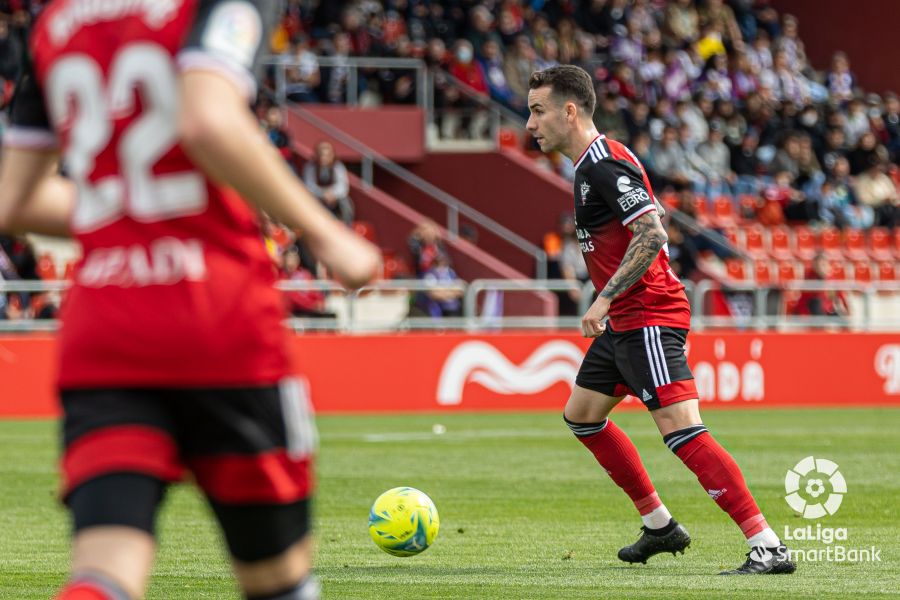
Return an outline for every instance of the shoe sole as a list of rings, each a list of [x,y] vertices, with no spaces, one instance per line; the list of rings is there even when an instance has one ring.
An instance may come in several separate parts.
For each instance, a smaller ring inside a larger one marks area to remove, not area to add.
[[[620,560],[629,564],[642,564],[646,565],[648,560],[654,556],[664,553],[669,552],[675,557],[679,552],[683,556],[686,549],[690,548],[691,541],[689,538],[682,548],[673,550],[661,550],[649,556],[644,560],[628,560],[619,556],[617,556]]]

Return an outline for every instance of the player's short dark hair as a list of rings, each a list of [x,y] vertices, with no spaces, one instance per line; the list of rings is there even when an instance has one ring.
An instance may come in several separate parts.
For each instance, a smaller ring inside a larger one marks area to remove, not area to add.
[[[559,65],[539,71],[533,72],[529,79],[529,89],[536,89],[547,86],[551,87],[551,93],[566,101],[572,101],[589,115],[593,114],[596,103],[596,96],[591,76],[582,68],[572,65]]]

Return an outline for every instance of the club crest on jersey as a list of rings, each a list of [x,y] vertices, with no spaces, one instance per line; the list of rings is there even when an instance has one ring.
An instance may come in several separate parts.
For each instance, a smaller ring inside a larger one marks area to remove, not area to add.
[[[581,182],[580,187],[581,199],[582,205],[585,205],[587,200],[587,195],[590,191],[590,185],[586,182]]]

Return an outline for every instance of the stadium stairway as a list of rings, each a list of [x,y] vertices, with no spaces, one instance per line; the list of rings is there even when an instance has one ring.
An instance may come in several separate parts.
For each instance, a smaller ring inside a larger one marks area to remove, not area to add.
[[[534,267],[533,261],[513,261],[516,265],[511,264],[509,258],[522,253],[511,247],[509,254],[493,251],[493,246],[483,247],[461,238],[452,236],[444,225],[447,221],[446,209],[424,208],[423,193],[419,191],[411,192],[412,186],[392,181],[382,169],[376,169],[373,186],[368,185],[348,168],[352,199],[355,205],[359,230],[378,243],[388,260],[393,257],[408,259],[406,242],[413,228],[430,217],[441,227],[444,240],[456,271],[461,278],[468,281],[476,279],[525,279],[533,277]],[[321,139],[335,139],[330,133],[336,133],[307,112],[289,106],[286,110],[285,124],[292,136],[294,149],[302,164],[311,159],[314,144]],[[556,316],[556,296],[545,292],[506,294],[503,309],[505,315],[533,315]],[[347,144],[335,144],[337,157],[349,165],[360,160],[359,152],[346,152]],[[339,129],[342,139],[359,149],[366,146],[344,129]],[[321,128],[314,137],[310,135],[309,125],[317,123]]]
[[[422,161],[408,167],[412,172],[495,220],[536,245],[541,245],[544,234],[554,229],[562,212],[571,212],[572,200],[571,184],[559,176],[540,167],[537,162],[516,150],[501,147],[492,152],[428,152]],[[533,273],[534,265],[527,263],[528,258],[507,245],[498,243],[479,231],[479,244],[505,262],[527,273]],[[384,189],[412,203],[414,194],[393,178],[383,177],[378,180]]]

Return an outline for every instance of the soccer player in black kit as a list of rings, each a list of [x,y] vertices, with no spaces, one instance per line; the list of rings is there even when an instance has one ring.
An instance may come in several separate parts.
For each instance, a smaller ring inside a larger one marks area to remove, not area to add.
[[[751,549],[744,564],[721,574],[789,574],[796,570],[788,551],[766,521],[749,490],[738,465],[701,422],[697,390],[683,350],[690,325],[690,307],[681,282],[668,266],[667,234],[660,220],[661,208],[655,199],[645,170],[626,146],[599,133],[591,122],[596,100],[592,80],[585,70],[565,64],[531,74],[528,104],[531,114],[526,126],[544,152],[559,151],[575,162],[574,201],[577,237],[598,296],[582,319],[582,335],[594,339],[584,359],[563,415],[568,426],[633,502],[643,521],[641,538],[618,552],[621,561],[642,563],[659,552],[683,552],[691,542],[687,529],[675,521],[660,499],[633,443],[607,416],[627,393],[639,398],[649,410],[668,448],[693,472],[709,495],[740,527]]]

